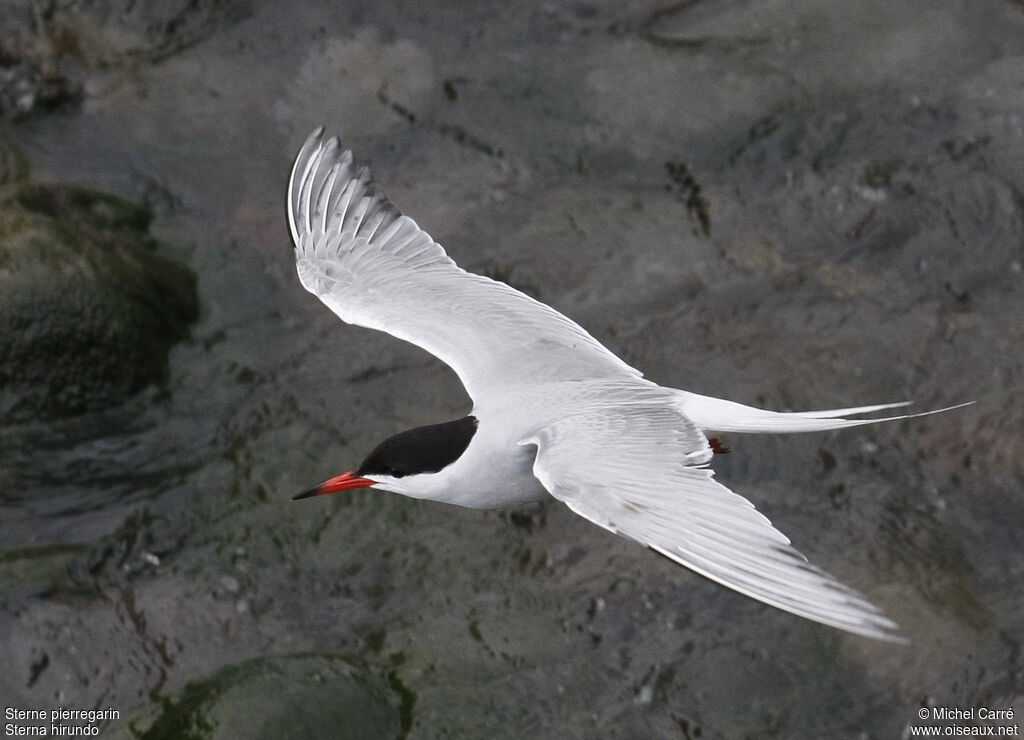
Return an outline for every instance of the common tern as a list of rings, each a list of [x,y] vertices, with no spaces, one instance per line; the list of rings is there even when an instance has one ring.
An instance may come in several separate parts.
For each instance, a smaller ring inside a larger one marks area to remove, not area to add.
[[[822,431],[915,417],[956,408],[878,418],[844,418],[908,405],[909,401],[808,412],[775,412],[654,384],[610,351],[571,319],[504,283],[463,270],[410,217],[402,215],[334,137],[325,141],[320,127],[302,145],[290,175],[287,210],[300,282],[345,322],[386,332],[434,354],[454,370],[474,402],[471,413],[460,419],[404,431],[380,443],[359,466],[296,495],[297,499],[364,487],[473,508],[503,507],[553,497],[596,525],[632,539],[730,589],[805,618],[873,638],[900,641],[896,624],[859,594],[808,562],[751,502],[717,482],[709,465],[719,443],[709,433],[785,433]]]

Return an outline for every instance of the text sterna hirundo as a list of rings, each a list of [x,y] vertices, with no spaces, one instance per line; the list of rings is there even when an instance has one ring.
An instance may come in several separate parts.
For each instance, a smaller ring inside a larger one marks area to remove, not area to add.
[[[801,413],[779,413],[662,386],[645,379],[568,317],[501,282],[464,271],[410,218],[401,214],[333,138],[325,142],[320,128],[307,139],[296,158],[288,187],[288,215],[301,283],[346,322],[383,331],[424,348],[452,367],[474,401],[470,416],[407,431],[383,441],[358,467],[294,497],[301,498],[357,488],[372,488],[480,509],[555,497],[576,513],[613,532],[629,537],[725,586],[796,615],[869,637],[897,640],[896,625],[860,595],[810,564],[749,501],[715,481],[708,465],[715,452],[707,432],[778,433],[821,431],[919,416],[915,414],[863,420],[842,417],[908,405],[895,403]]]

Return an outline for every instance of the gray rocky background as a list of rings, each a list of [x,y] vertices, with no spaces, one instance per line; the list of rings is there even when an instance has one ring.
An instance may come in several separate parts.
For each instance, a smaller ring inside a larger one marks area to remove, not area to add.
[[[107,737],[901,738],[926,706],[1011,709],[1024,716],[1024,497],[1024,350],[1024,6],[1011,0],[692,0],[681,2],[343,2],[3,0],[0,4],[0,611],[0,703],[17,708],[118,708],[123,720],[103,729]],[[291,504],[290,495],[352,466],[383,436],[467,412],[469,402],[451,371],[416,348],[342,323],[297,283],[284,216],[285,177],[301,141],[320,123],[371,164],[383,188],[466,268],[501,278],[570,315],[656,382],[782,410],[913,399],[920,409],[976,399],[977,405],[944,415],[844,432],[774,438],[729,436],[715,466],[722,481],[751,498],[816,563],[863,592],[902,625],[909,646],[886,645],[828,629],[747,600],[579,519],[558,503],[486,513],[365,492]]]

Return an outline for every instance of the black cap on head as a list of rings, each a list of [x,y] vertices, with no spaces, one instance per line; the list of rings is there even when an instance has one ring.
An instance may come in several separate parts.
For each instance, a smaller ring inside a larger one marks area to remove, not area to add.
[[[477,429],[478,421],[474,416],[466,416],[458,420],[420,427],[405,431],[386,439],[373,450],[355,471],[358,476],[386,475],[397,478],[417,474],[438,472],[457,460],[467,448]]]

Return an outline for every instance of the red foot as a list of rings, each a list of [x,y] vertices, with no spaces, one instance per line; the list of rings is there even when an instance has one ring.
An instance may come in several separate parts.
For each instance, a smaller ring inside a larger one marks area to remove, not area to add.
[[[726,454],[730,452],[730,448],[726,447],[716,438],[710,438],[708,441],[713,453],[718,454]]]

